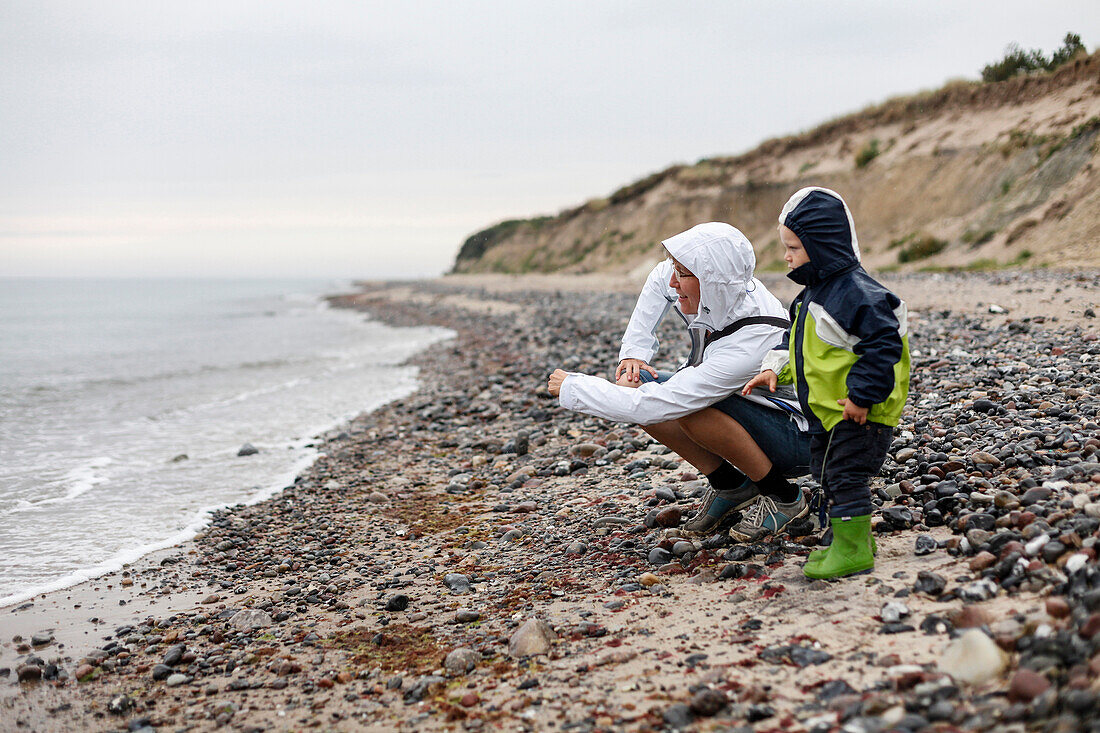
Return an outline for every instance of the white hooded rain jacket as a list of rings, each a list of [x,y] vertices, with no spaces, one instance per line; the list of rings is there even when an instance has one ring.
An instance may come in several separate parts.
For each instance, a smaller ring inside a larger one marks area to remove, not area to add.
[[[687,322],[693,346],[688,362],[665,383],[646,383],[637,388],[621,387],[599,377],[571,373],[562,384],[559,399],[560,406],[610,420],[648,425],[680,418],[710,406],[736,392],[759,371],[764,356],[781,341],[785,329],[763,324],[748,325],[703,347],[706,333],[719,331],[741,319],[754,316],[788,317],[781,303],[753,275],[756,260],[751,245],[741,232],[728,224],[713,222],[696,226],[663,242],[665,248],[700,280],[700,311],[695,317],[681,315]],[[668,284],[673,264],[667,260],[656,267],[647,280],[625,334],[620,357],[651,361],[658,345],[654,332],[661,318],[676,300],[675,293]],[[794,394],[772,395],[765,390],[756,390],[747,399],[790,414],[803,430],[806,426]]]

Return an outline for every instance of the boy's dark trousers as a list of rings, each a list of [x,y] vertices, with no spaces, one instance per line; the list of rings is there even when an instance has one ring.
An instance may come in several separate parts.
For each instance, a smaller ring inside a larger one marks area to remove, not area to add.
[[[840,421],[829,433],[815,433],[811,435],[811,474],[824,487],[826,496],[831,505],[829,515],[835,518],[869,515],[872,511],[869,481],[882,467],[893,437],[893,427],[870,421],[862,425],[850,420]]]

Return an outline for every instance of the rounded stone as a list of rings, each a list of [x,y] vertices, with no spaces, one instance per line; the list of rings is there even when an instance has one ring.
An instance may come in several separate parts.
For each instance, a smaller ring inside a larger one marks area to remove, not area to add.
[[[481,659],[481,654],[475,650],[463,647],[451,651],[446,657],[444,663],[444,667],[453,674],[466,674],[474,669]]]
[[[1030,669],[1020,668],[1013,676],[1009,686],[1007,694],[1010,701],[1017,702],[1029,702],[1050,689],[1051,684],[1046,677]]]

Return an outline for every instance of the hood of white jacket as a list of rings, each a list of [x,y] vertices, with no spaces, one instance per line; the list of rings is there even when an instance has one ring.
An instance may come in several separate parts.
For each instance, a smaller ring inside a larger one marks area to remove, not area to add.
[[[726,223],[710,222],[697,225],[688,230],[662,241],[666,250],[680,263],[699,279],[700,291],[699,312],[690,327],[717,331],[742,318],[760,314],[759,306],[747,295],[755,286],[753,279],[755,256],[751,243],[738,229]]]

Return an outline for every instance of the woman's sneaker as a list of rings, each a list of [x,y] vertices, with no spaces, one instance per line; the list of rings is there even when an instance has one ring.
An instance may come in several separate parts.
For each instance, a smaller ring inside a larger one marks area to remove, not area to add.
[[[760,495],[759,490],[753,482],[746,480],[739,488],[731,490],[716,491],[713,487],[708,487],[699,510],[681,529],[684,533],[703,535],[715,532],[725,520],[735,513],[754,503]]]
[[[732,539],[742,542],[754,542],[770,535],[779,534],[789,522],[808,514],[809,506],[801,489],[795,502],[787,503],[777,502],[773,497],[763,496],[746,512],[742,520],[728,531]]]

